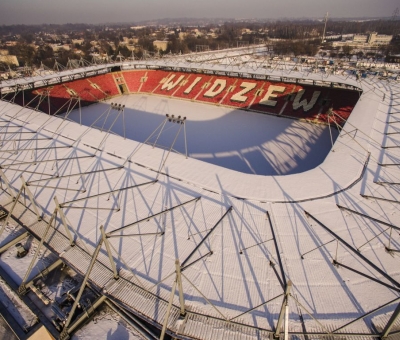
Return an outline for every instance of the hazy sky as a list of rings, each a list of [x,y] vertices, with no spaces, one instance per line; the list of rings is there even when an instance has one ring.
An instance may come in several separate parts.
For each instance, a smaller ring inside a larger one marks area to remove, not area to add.
[[[323,17],[327,10],[332,17],[362,17],[391,16],[396,7],[400,7],[400,0],[218,0],[100,0],[0,0],[0,25],[20,24],[61,23],[95,23],[118,22],[134,22],[151,19],[188,17],[225,18],[276,18]]]

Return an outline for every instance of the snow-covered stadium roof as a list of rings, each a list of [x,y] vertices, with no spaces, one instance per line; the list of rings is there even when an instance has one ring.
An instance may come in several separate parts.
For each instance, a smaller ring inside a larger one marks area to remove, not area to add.
[[[287,333],[303,338],[337,337],[348,338],[370,338],[400,331],[400,322],[397,318],[400,308],[399,232],[400,228],[399,197],[400,119],[396,118],[400,108],[400,85],[398,81],[365,78],[361,82],[348,74],[305,73],[293,70],[250,70],[234,66],[193,64],[181,60],[177,63],[162,66],[254,73],[344,84],[362,89],[362,95],[325,161],[313,170],[289,176],[262,176],[240,173],[110,134],[7,102],[0,101],[1,177],[4,191],[0,195],[1,205],[13,214],[10,225],[24,224],[14,230],[3,225],[0,241],[7,242],[13,233],[27,229],[72,268],[85,275],[92,260],[93,267],[88,278],[98,290],[134,313],[161,328],[165,324],[169,333],[177,338],[214,339],[264,339],[272,334],[284,336],[283,315],[288,314]],[[22,284],[25,271],[13,268],[15,280]],[[13,84],[37,83],[43,80],[13,80]],[[56,211],[55,223],[47,231],[47,226]],[[40,269],[36,265],[29,277],[34,277]],[[136,67],[132,62],[123,64],[123,68]],[[0,86],[13,87],[9,82]],[[85,73],[81,70],[66,72]]]

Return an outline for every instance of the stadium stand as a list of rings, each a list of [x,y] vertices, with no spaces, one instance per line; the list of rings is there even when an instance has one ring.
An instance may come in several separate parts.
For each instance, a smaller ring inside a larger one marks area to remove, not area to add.
[[[94,94],[94,90],[90,85],[89,81],[86,79],[81,79],[65,84],[66,87],[75,91],[75,92],[82,100],[90,102],[94,102],[100,100]]]
[[[90,86],[89,90],[92,96],[98,101],[106,99],[107,95],[101,88],[97,83],[92,81],[91,78],[89,78],[87,79],[90,85]]]
[[[232,96],[226,96],[221,103],[223,105],[232,106],[242,108],[247,108],[253,103],[261,96],[263,87],[266,83],[264,81],[256,80],[246,80],[248,81],[240,82],[237,83],[232,90]],[[253,83],[255,85],[249,85]]]
[[[156,70],[128,70],[119,72],[110,73],[64,83],[32,91],[25,91],[24,101],[21,94],[16,95],[15,102],[21,105],[33,99],[35,95],[49,91],[50,101],[50,106],[46,97],[38,108],[44,112],[49,111],[53,114],[72,97],[80,97],[82,107],[124,93],[151,93],[159,95],[172,96],[177,98],[246,109],[258,112],[323,123],[329,123],[343,125],[351,113],[359,97],[357,91],[336,88],[268,81],[257,79],[239,78],[220,75],[202,74]],[[39,98],[35,98],[29,106],[35,109],[39,103]]]
[[[264,85],[253,103],[249,108],[249,109],[262,112],[276,114],[281,114],[286,115],[286,113],[281,113],[282,109],[286,110],[289,105],[288,99],[297,88],[294,84],[271,82],[264,82]],[[270,101],[269,105],[265,105],[267,101]],[[265,104],[260,103],[262,102],[265,103]],[[270,93],[270,95],[267,94]]]
[[[116,96],[120,94],[118,87],[115,82],[112,74],[110,72],[109,74],[105,74],[96,76],[90,78],[91,82],[92,82],[98,85],[102,91],[106,94],[107,97],[112,97]]]
[[[140,92],[151,93],[161,86],[163,81],[171,74],[171,72],[163,71],[149,71],[148,70],[147,75],[142,83],[142,85],[140,89]]]
[[[185,85],[179,88],[174,95],[174,97],[178,97],[184,99],[193,100],[198,97],[200,93],[204,93],[210,86],[210,76],[198,74],[190,74],[190,77],[186,78],[189,81]]]
[[[203,102],[207,102],[211,103],[218,104],[227,97],[230,97],[234,86],[237,82],[241,82],[241,79],[230,77],[216,76],[213,81],[210,81],[210,86],[196,99]]]
[[[139,92],[140,87],[143,82],[144,82],[145,78],[145,76],[147,72],[143,70],[137,70],[139,71],[134,70],[136,71],[126,71],[122,72],[122,75],[124,79],[128,89],[130,93],[134,93]]]

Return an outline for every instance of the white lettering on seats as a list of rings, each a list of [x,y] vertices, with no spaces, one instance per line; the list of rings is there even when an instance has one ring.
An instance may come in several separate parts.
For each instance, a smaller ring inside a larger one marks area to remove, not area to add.
[[[222,79],[216,79],[213,85],[212,86],[204,95],[206,97],[212,98],[216,96],[222,92],[225,88],[226,86],[226,80]]]
[[[276,98],[277,96],[278,95],[272,93],[275,92],[282,93],[284,92],[286,88],[282,86],[270,85],[265,95],[261,101],[260,100],[259,104],[264,105],[270,106],[274,107],[277,103],[277,101],[275,100],[270,100],[270,98]]]
[[[307,104],[307,99],[300,101],[305,91],[303,88],[302,90],[298,91],[298,92],[293,102],[293,109],[296,110],[301,107],[303,107],[304,112],[306,112],[313,108],[316,103],[321,92],[319,91],[314,91],[313,95],[311,99]]]
[[[196,85],[201,81],[202,77],[196,77],[196,78],[192,83],[184,92],[184,94],[190,94],[190,93],[193,89],[195,85]]]
[[[162,90],[167,89],[168,91],[172,89],[178,85],[182,80],[184,77],[182,74],[174,83],[173,80],[175,76],[177,75],[173,74],[165,81],[161,88]]]
[[[255,88],[257,84],[255,83],[246,82],[242,82],[240,86],[240,87],[244,89],[240,91],[232,96],[230,100],[244,103],[248,98],[247,96],[243,96]]]

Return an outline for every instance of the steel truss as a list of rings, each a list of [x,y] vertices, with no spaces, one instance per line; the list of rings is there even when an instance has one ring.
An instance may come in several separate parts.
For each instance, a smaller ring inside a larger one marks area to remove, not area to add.
[[[338,262],[336,258],[333,260],[333,264],[336,265],[341,266],[358,274],[382,285],[392,290],[399,292],[400,290],[400,283],[392,278],[392,277],[363,255],[358,250],[353,247],[342,238],[329,228],[308,212],[304,211],[305,215],[316,223],[335,238],[337,242],[343,245],[358,258],[359,258],[367,265],[382,276],[392,284],[390,285],[380,280],[363,273],[355,269]],[[396,308],[381,334],[371,334],[368,336],[385,338],[390,335],[390,331],[394,324],[400,314],[400,302]],[[367,316],[391,304],[400,300],[399,297],[361,316],[349,323],[340,327],[331,333],[335,333],[340,330],[355,322],[365,318]],[[341,206],[338,207],[341,209],[345,209],[358,214],[359,213]],[[380,223],[386,223],[369,217],[368,218]],[[359,214],[363,217],[367,215]]]

